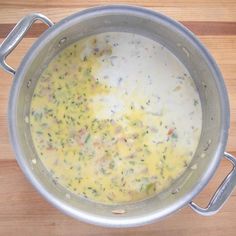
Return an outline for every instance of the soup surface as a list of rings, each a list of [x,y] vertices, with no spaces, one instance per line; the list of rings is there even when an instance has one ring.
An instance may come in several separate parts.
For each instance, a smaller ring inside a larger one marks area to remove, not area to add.
[[[53,59],[41,75],[36,86],[31,103],[30,122],[32,138],[39,157],[54,179],[68,190],[74,193],[94,201],[110,204],[142,200],[167,188],[175,179],[181,175],[190,162],[197,147],[201,131],[202,114],[200,99],[190,74],[178,59],[168,50],[158,43],[142,36],[134,34],[117,32],[111,32],[88,37],[76,42],[65,49]]]

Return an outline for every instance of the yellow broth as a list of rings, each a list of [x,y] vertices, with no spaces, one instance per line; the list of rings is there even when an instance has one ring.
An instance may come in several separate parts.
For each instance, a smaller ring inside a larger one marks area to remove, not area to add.
[[[191,77],[186,69],[177,58],[161,45],[156,42],[139,35],[124,33],[105,33],[83,39],[69,46],[53,59],[41,75],[36,86],[31,102],[30,123],[32,137],[38,156],[56,181],[70,191],[93,201],[111,204],[142,200],[151,196],[167,188],[175,179],[181,175],[191,161],[198,143],[201,131],[201,106],[198,94]]]

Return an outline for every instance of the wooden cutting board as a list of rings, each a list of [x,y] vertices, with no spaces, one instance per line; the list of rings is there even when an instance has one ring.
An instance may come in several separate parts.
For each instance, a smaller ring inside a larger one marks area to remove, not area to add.
[[[129,229],[110,229],[89,225],[75,220],[62,214],[43,199],[28,182],[17,165],[9,140],[7,125],[7,112],[9,91],[12,83],[12,77],[0,69],[0,235],[103,235],[134,235],[138,236],[147,235],[179,235],[209,235],[220,235],[236,235],[236,190],[220,212],[212,217],[201,217],[187,207],[179,212],[163,221],[151,224],[147,226]],[[119,1],[119,3],[135,4],[161,12],[181,22],[196,34],[201,41],[207,46],[219,65],[223,74],[229,94],[231,109],[231,125],[227,151],[236,155],[236,0],[152,0],[131,0],[127,1]],[[0,0],[0,43],[19,20],[29,12],[41,12],[56,22],[69,15],[85,8],[101,4],[108,4],[116,1],[84,0],[47,0]],[[46,29],[42,24],[35,24],[32,29],[8,59],[9,64],[16,68],[26,51],[42,31]],[[231,168],[230,164],[223,160],[216,174],[204,191],[194,200],[202,206],[207,204],[211,196]]]

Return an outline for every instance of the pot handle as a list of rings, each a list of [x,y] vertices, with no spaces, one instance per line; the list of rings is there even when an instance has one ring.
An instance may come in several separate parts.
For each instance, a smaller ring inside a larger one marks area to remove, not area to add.
[[[14,69],[8,65],[5,61],[6,58],[14,49],[20,42],[31,26],[35,21],[39,20],[46,24],[50,27],[51,26],[53,26],[53,22],[50,20],[45,16],[39,13],[33,13],[26,16],[22,19],[20,20],[2,43],[0,46],[0,65],[5,71],[11,73],[13,76],[15,73],[15,69]]]
[[[189,205],[194,211],[201,215],[205,216],[209,216],[214,214],[217,213],[229,197],[233,190],[236,185],[236,158],[230,154],[225,152],[224,157],[232,163],[233,167],[231,171],[226,177],[216,191],[214,195],[211,199],[207,207],[205,208],[200,207],[196,204],[194,202],[190,202]]]

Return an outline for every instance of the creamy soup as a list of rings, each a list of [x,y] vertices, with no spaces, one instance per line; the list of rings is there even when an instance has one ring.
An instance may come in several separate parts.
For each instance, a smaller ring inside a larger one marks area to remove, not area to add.
[[[117,32],[111,32],[88,37],[81,40],[61,51],[50,63],[40,76],[32,98],[30,120],[31,132],[35,148],[39,157],[56,182],[72,192],[90,200],[107,204],[111,204],[142,200],[164,190],[177,178],[182,174],[189,164],[197,147],[201,131],[202,114],[200,100],[195,86],[189,73],[180,61],[167,49],[158,43],[142,36],[134,34]]]

